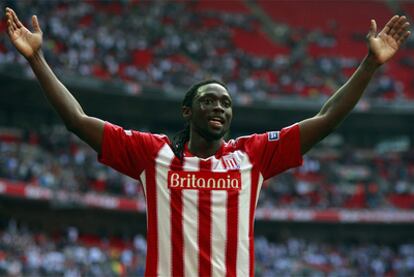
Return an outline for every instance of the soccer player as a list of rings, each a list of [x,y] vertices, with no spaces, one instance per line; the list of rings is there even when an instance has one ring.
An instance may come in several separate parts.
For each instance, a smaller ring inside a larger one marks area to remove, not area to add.
[[[344,85],[328,99],[318,114],[281,130],[241,137],[227,142],[222,139],[229,127],[232,119],[232,100],[225,85],[218,81],[210,80],[196,84],[186,93],[182,107],[182,115],[189,126],[172,142],[165,136],[128,130],[85,114],[78,102],[52,72],[42,54],[42,32],[36,16],[32,16],[33,32],[29,31],[20,21],[12,9],[6,8],[7,31],[11,41],[20,53],[26,58],[34,72],[47,98],[63,120],[68,130],[74,133],[96,150],[100,161],[142,182],[147,201],[147,238],[148,244],[146,270],[146,276],[252,276],[254,272],[254,244],[253,223],[256,204],[263,181],[289,168],[301,165],[303,155],[336,127],[355,106],[376,70],[393,56],[409,35],[409,24],[405,16],[394,15],[378,34],[375,20],[371,20],[367,41],[368,53],[356,71]]]

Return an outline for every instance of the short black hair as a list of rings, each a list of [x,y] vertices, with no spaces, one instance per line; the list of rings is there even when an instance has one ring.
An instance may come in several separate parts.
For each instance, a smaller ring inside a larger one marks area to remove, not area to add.
[[[190,127],[187,121],[184,129],[174,135],[172,142],[172,149],[175,155],[182,161],[183,160],[184,144],[189,140],[190,136]],[[227,90],[226,85],[222,82],[218,80],[214,79],[209,79],[202,81],[195,84],[190,87],[185,94],[184,98],[182,102],[182,106],[192,107],[193,100],[200,87],[204,85],[211,84],[218,84],[222,86]]]
[[[222,82],[218,80],[214,79],[208,79],[203,81],[202,81],[195,84],[190,87],[185,94],[184,98],[182,102],[182,106],[184,106],[191,107],[193,99],[197,92],[200,87],[205,85],[214,83],[218,84],[222,86],[227,90],[228,90],[225,84]]]

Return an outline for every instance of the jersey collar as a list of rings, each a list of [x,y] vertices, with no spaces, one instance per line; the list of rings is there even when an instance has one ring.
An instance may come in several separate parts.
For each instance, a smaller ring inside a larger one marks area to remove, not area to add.
[[[225,142],[223,140],[221,144],[221,145],[217,152],[215,153],[214,157],[218,159],[223,155]],[[184,157],[197,157],[191,153],[188,148],[188,142],[186,142],[184,146],[184,151],[183,153]],[[206,160],[211,158],[213,156],[211,156],[209,157],[204,159]],[[197,158],[199,158],[198,156]],[[200,159],[202,159],[201,157]]]

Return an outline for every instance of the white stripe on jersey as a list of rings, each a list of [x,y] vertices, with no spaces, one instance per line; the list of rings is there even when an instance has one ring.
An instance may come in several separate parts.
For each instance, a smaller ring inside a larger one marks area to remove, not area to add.
[[[140,177],[140,181],[142,185],[144,192],[145,197],[147,197],[146,184],[146,172],[145,170],[141,173]],[[150,217],[146,216],[146,221],[147,225],[148,226],[148,218]],[[149,228],[147,226],[147,229]],[[147,210],[147,207],[146,208]]]
[[[140,177],[140,181],[142,185],[142,187],[144,191],[145,196],[145,198],[147,194],[146,187],[146,172],[145,170],[141,173]]]
[[[237,262],[236,266],[237,272],[237,276],[249,276],[249,241],[245,241],[249,235],[249,217],[250,211],[251,191],[252,187],[251,180],[251,171],[252,165],[247,154],[243,153],[244,154],[240,166],[241,178],[243,187],[239,195],[238,208],[238,233],[237,254]]]
[[[211,206],[212,220],[212,242],[211,250],[212,276],[225,276],[226,270],[225,260],[226,246],[226,238],[227,206],[227,191],[222,191],[212,190],[212,202]],[[212,171],[217,172],[221,172],[226,171],[223,166],[220,160],[219,160],[214,157],[212,159]]]
[[[198,203],[199,191],[190,189],[188,190],[182,190],[183,208],[183,233],[184,245],[183,249],[184,265],[184,275],[188,277],[197,276],[198,274],[198,263],[199,247],[197,239],[198,237]],[[194,157],[189,157],[184,159],[183,170],[188,171],[199,171],[199,159]]]
[[[158,265],[157,272],[159,276],[172,276],[172,240],[171,211],[171,194],[167,184],[168,174],[174,155],[169,146],[165,144],[160,150],[156,159],[155,178],[156,183],[157,211]],[[241,151],[235,151],[234,154],[240,167],[242,189],[238,197],[237,250],[236,266],[237,276],[248,276],[250,264],[249,253],[249,219],[252,187],[251,180],[252,165],[247,154]],[[193,189],[183,189],[181,193],[183,207],[182,212],[184,277],[199,276],[199,229],[204,227],[198,225],[199,221],[198,206],[199,190]],[[227,222],[227,213],[228,191],[222,190],[211,190],[211,252],[212,276],[225,276],[226,268]],[[200,171],[200,159],[196,157],[185,157],[182,171]],[[224,172],[229,171],[224,167],[228,166],[222,158],[220,160],[211,156],[211,172]],[[146,183],[145,173],[141,173],[141,182]],[[257,204],[260,189],[258,186],[256,199],[252,200]],[[259,175],[259,186],[263,180],[263,176]]]
[[[170,276],[172,267],[171,262],[172,253],[171,242],[171,223],[170,216],[171,212],[170,207],[170,191],[167,187],[166,183],[169,167],[174,156],[169,145],[165,144],[160,150],[156,159],[155,179],[156,181],[157,213],[158,253],[158,266],[157,273],[161,276]]]
[[[259,175],[257,187],[257,190],[255,202],[255,207],[256,209],[257,205],[261,189],[263,182],[263,175],[260,173]]]

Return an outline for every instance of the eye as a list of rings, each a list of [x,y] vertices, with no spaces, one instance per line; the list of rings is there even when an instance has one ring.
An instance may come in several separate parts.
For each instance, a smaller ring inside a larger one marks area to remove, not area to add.
[[[224,100],[222,103],[225,108],[230,108],[232,104],[231,101],[227,100]]]
[[[206,105],[209,105],[213,103],[213,100],[210,98],[203,98],[201,102]]]

